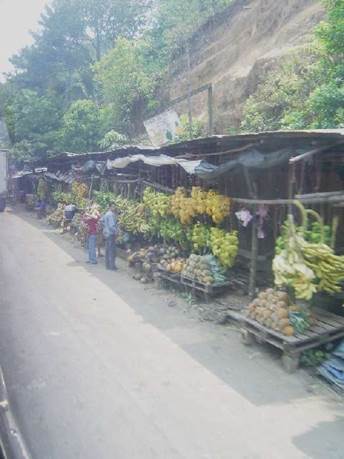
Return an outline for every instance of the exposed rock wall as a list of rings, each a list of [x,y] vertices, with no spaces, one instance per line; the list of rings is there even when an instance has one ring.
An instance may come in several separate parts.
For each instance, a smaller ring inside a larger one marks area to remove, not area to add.
[[[191,81],[193,89],[212,82],[214,89],[214,117],[216,133],[226,133],[240,125],[243,104],[247,98],[255,89],[257,85],[282,57],[310,41],[314,28],[325,15],[321,1],[311,0],[235,0],[231,6],[221,15],[212,19],[196,32],[190,43],[191,67]],[[181,53],[171,66],[164,96],[171,100],[187,93],[188,83],[187,59],[185,54]],[[192,98],[193,114],[207,122],[207,97],[205,92]],[[188,103],[182,102],[175,107],[179,113],[186,113]]]

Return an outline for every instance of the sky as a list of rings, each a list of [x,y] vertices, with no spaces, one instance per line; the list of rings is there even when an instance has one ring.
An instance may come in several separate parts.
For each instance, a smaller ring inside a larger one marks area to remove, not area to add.
[[[30,30],[37,31],[40,14],[49,0],[0,0],[0,80],[3,80],[3,72],[9,72],[12,68],[9,62],[10,57],[24,47],[32,43],[32,39],[30,35]]]

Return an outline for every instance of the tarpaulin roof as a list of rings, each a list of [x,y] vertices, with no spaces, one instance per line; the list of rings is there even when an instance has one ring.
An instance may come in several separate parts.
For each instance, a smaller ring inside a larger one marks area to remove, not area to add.
[[[335,146],[344,141],[344,129],[336,129],[332,130],[290,131],[281,131],[245,134],[226,136],[218,135],[206,138],[201,138],[169,145],[159,148],[151,146],[123,146],[111,151],[80,154],[65,153],[47,160],[36,162],[35,165],[48,165],[50,169],[60,169],[65,166],[78,164],[81,168],[86,161],[94,161],[98,163],[109,160],[113,162],[119,159],[125,159],[127,165],[133,162],[142,161],[147,162],[153,160],[141,158],[165,157],[165,165],[168,157],[171,164],[178,164],[189,170],[201,166],[214,176],[216,167],[210,163],[206,164],[201,160],[206,160],[208,155],[230,156],[235,163],[230,162],[226,165],[219,166],[221,174],[231,170],[238,165],[238,156],[244,159],[240,162],[247,167],[255,163],[260,165],[255,167],[270,167],[271,163],[267,162],[267,156],[273,155],[276,159],[282,151],[288,148],[293,155],[302,153],[311,149],[324,146]],[[187,160],[200,160],[199,166],[195,163],[180,163],[180,159]],[[155,161],[151,165],[160,166]],[[177,158],[179,162],[172,162]],[[247,160],[249,165],[243,164]],[[203,177],[205,172],[200,171]]]
[[[205,180],[212,180],[229,173],[235,172],[241,167],[249,169],[260,169],[273,167],[289,160],[289,159],[296,151],[287,148],[267,154],[255,148],[251,148],[243,153],[237,158],[226,162],[217,167],[205,160],[189,160],[171,157],[167,155],[152,156],[138,155],[128,156],[107,161],[107,169],[120,169],[125,168],[130,164],[139,161],[151,166],[157,167],[169,165],[179,165],[189,174],[196,175]]]
[[[18,179],[28,175],[32,175],[33,173],[33,171],[20,171],[18,172],[10,178],[14,179]]]
[[[182,167],[186,172],[190,174],[194,174],[197,167],[199,167],[202,161],[200,160],[192,161],[183,159],[179,159],[171,157],[166,155],[152,156],[146,156],[142,154],[128,156],[107,161],[107,169],[119,169],[126,168],[129,164],[141,161],[145,164],[156,167],[171,165],[178,165]]]

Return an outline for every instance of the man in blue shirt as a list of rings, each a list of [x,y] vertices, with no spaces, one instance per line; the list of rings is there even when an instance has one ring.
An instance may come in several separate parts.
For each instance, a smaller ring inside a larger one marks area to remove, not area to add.
[[[115,262],[116,254],[116,238],[118,230],[117,221],[115,213],[115,208],[114,204],[110,204],[108,211],[105,213],[101,219],[101,223],[103,228],[103,233],[105,240],[105,255],[106,269],[116,271],[117,269]]]

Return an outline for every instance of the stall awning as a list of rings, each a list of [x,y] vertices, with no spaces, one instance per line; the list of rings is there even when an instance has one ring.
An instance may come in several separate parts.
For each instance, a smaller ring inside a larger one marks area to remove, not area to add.
[[[173,158],[166,155],[152,156],[146,156],[142,154],[138,154],[136,155],[128,156],[107,161],[107,169],[121,169],[126,168],[129,164],[141,161],[145,164],[155,167],[158,167],[172,165],[178,165],[182,167],[187,173],[191,174],[195,174],[196,169],[200,166],[201,162],[206,162],[201,160],[189,161],[189,160]]]

